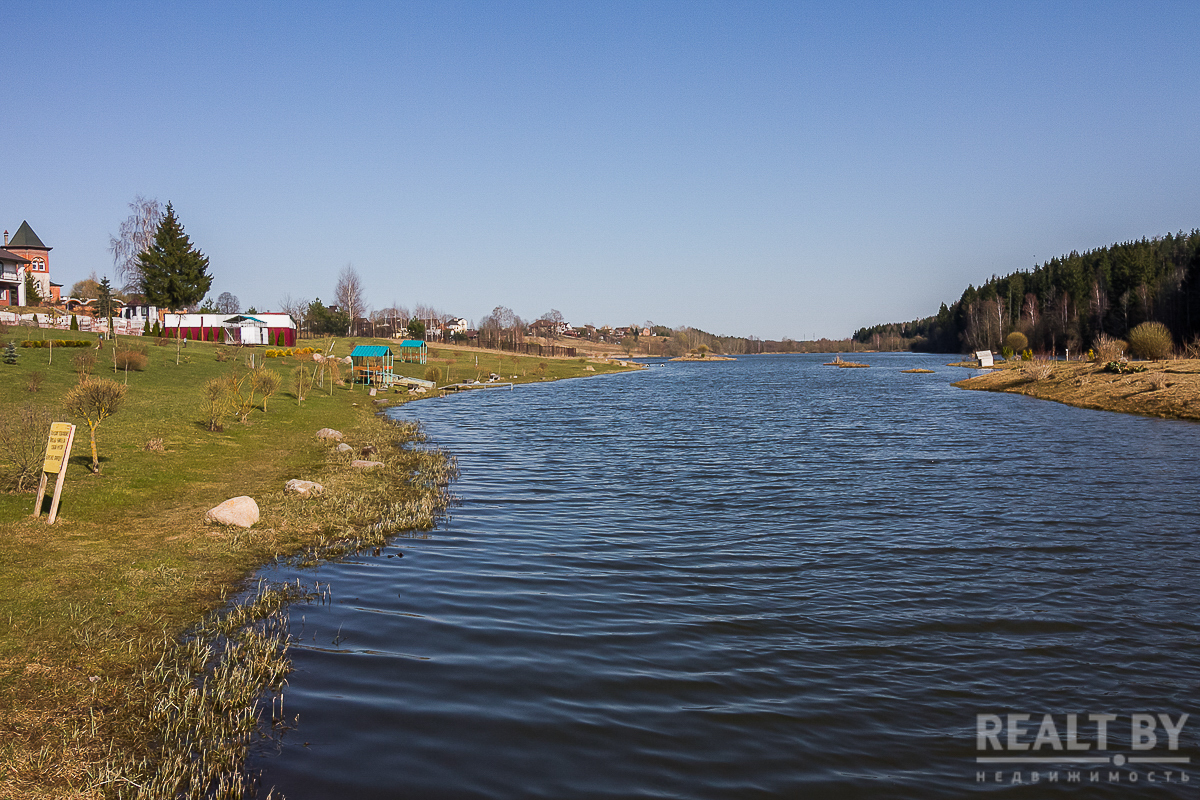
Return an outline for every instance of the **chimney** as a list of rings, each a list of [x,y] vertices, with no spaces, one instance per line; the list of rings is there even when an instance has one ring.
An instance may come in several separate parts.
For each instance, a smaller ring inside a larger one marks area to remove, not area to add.
[[[9,240],[9,232],[5,229],[3,236],[4,245],[6,248]]]

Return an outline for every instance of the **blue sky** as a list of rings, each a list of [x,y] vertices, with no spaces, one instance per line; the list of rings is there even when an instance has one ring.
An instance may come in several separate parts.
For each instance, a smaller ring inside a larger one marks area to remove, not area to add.
[[[152,3],[119,5],[12,3],[1,14],[9,42],[0,73],[6,108],[0,135],[4,180],[0,225],[14,231],[24,218],[51,247],[52,279],[64,283],[113,271],[107,245],[137,194],[172,202],[192,239],[210,258],[214,294],[227,290],[263,311],[287,294],[331,300],[338,271],[349,262],[360,272],[372,306],[423,303],[476,320],[500,304],[529,319],[556,307],[573,323],[691,325],[717,333],[775,338],[845,337],[859,326],[929,315],[974,283],[1071,251],[1200,226],[1200,3],[515,3]]]

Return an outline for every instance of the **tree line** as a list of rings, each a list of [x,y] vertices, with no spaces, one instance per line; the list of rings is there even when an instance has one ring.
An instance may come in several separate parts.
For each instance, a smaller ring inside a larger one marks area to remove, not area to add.
[[[1034,351],[1050,353],[1087,351],[1101,334],[1122,339],[1142,322],[1159,322],[1167,327],[1178,346],[1192,342],[1200,335],[1200,228],[1154,238],[1123,242],[1080,253],[1075,251],[1045,262],[1035,268],[992,277],[978,288],[970,284],[959,299],[948,306],[943,302],[937,314],[908,322],[880,324],[856,330],[853,340],[876,349],[955,353],[987,349],[999,350],[1005,337],[1014,330],[1023,333]]]

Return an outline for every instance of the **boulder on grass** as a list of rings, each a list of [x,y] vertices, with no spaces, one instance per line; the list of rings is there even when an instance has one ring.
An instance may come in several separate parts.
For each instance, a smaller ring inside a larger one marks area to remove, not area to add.
[[[344,443],[339,443],[336,447],[336,451],[340,453],[350,452],[354,449],[348,444]]]
[[[319,495],[324,492],[324,486],[318,482],[296,479],[290,479],[285,485],[285,492],[293,493],[303,497],[307,497]]]
[[[351,467],[362,469],[372,469],[372,468],[384,466],[383,462],[363,460],[353,460],[351,463]]]
[[[259,521],[260,515],[258,506],[254,499],[248,496],[241,496],[227,500],[206,512],[205,521],[221,524],[249,528]]]
[[[329,428],[323,428],[316,433],[318,439],[325,442],[336,441],[340,441],[344,438],[342,432]]]

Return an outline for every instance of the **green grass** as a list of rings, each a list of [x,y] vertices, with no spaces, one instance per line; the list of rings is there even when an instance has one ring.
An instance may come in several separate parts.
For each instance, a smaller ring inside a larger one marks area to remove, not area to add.
[[[47,797],[96,794],[95,776],[131,753],[109,752],[105,743],[115,740],[138,749],[131,697],[181,634],[224,603],[229,592],[258,566],[281,554],[307,553],[310,560],[378,543],[399,529],[429,527],[444,498],[439,487],[453,472],[452,461],[401,447],[415,432],[384,424],[376,416],[379,405],[411,399],[400,392],[369,398],[365,386],[323,386],[298,405],[290,384],[296,358],[266,359],[265,365],[282,376],[282,390],[243,424],[230,417],[221,433],[206,430],[201,387],[252,354],[261,361],[264,349],[244,350],[191,342],[176,366],[174,348],[133,337],[128,344],[149,345],[146,371],[113,374],[110,344],[101,352],[93,374],[129,383],[123,408],[97,428],[101,473],[91,474],[87,425],[61,413],[60,397],[78,381],[71,361],[80,349],[21,349],[17,366],[0,364],[0,403],[11,409],[29,401],[53,409],[55,419],[78,424],[57,523],[31,518],[33,494],[0,494],[0,797]],[[514,382],[532,382],[615,371],[622,367],[576,359],[544,359],[434,346],[430,359],[450,382],[486,377],[493,371]],[[313,435],[324,426],[344,431],[353,446],[374,445],[388,466],[377,474],[357,472]],[[263,516],[248,532],[203,524],[204,511],[238,494],[255,497]],[[320,500],[304,502],[282,494],[289,478],[318,479],[330,488]],[[423,378],[427,365],[397,364],[397,373]],[[337,340],[334,355],[346,355],[354,345],[372,340]],[[44,375],[39,391],[27,391],[34,372]],[[145,449],[152,439],[162,439],[164,452]],[[228,353],[230,361],[217,361],[219,349]]]

